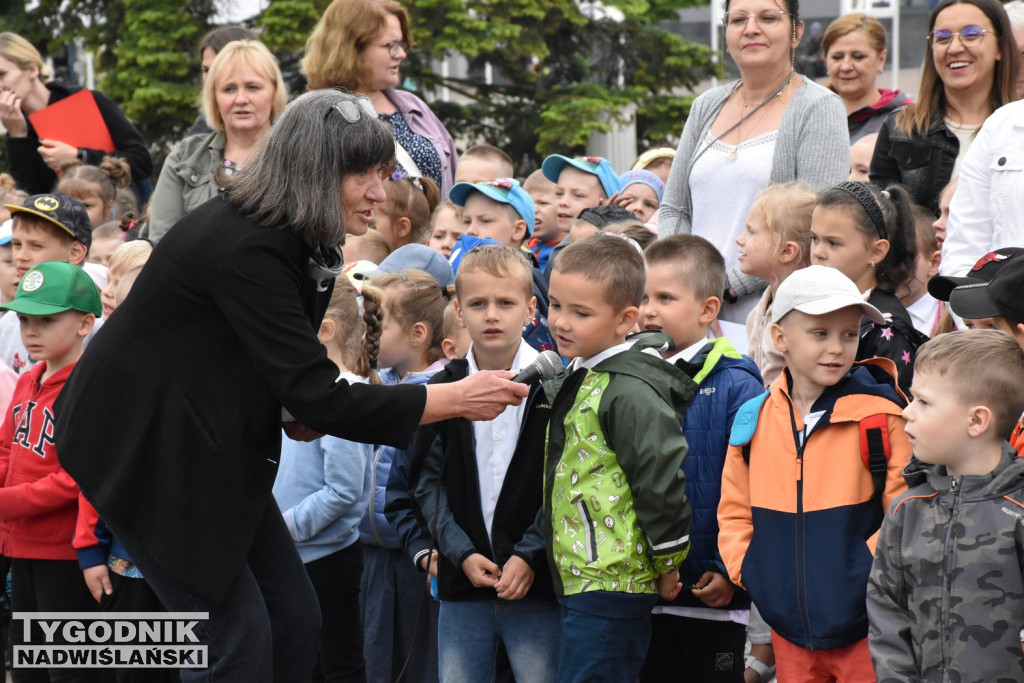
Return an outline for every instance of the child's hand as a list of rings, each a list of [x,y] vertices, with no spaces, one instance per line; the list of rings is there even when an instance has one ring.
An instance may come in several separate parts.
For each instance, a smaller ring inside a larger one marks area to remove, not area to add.
[[[534,580],[534,573],[531,567],[521,558],[517,556],[512,556],[503,567],[500,579],[495,585],[498,597],[509,601],[521,599],[528,593]]]
[[[707,571],[702,575],[695,588],[691,590],[692,594],[697,597],[709,607],[720,607],[729,603],[732,599],[735,591],[735,587],[728,578],[718,572]]]
[[[500,576],[500,569],[496,564],[481,554],[477,553],[473,553],[465,559],[462,565],[463,571],[472,584],[476,587],[494,587]]]
[[[682,585],[680,579],[679,571],[677,570],[666,574],[661,574],[658,579],[658,592],[660,597],[667,601],[674,600],[682,589]]]
[[[83,570],[83,574],[86,585],[95,600],[99,603],[103,595],[112,595],[112,586],[109,577],[108,569],[106,565],[97,565]]]
[[[428,573],[428,576],[432,576],[436,578],[438,575],[438,554],[436,550],[427,555],[423,556],[420,560],[420,569]],[[428,579],[428,585],[429,583],[429,577]]]

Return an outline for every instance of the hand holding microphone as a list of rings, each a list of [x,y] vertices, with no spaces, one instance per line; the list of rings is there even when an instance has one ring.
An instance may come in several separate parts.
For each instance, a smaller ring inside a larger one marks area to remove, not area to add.
[[[562,370],[562,366],[561,357],[554,351],[548,350],[543,352],[528,366],[519,372],[511,381],[530,385],[553,378]]]

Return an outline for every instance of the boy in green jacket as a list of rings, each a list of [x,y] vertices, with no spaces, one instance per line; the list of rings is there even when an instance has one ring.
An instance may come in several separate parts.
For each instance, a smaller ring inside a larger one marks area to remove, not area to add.
[[[681,589],[678,569],[689,547],[690,507],[686,497],[681,466],[688,450],[680,426],[696,386],[683,372],[662,360],[655,349],[632,348],[624,341],[637,319],[645,282],[644,262],[638,245],[618,236],[599,234],[567,246],[553,267],[550,288],[549,328],[562,355],[574,358],[564,373],[545,386],[552,404],[545,464],[544,515],[549,534],[549,561],[562,613],[562,636],[557,681],[635,681],[645,658],[651,632],[651,611],[659,595],[671,601]],[[671,345],[671,339],[660,335],[654,343]]]

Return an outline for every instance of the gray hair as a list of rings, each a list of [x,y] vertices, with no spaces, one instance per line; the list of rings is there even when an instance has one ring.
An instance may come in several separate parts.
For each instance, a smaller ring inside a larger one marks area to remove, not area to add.
[[[356,95],[342,90],[326,89],[308,92],[295,99],[277,119],[255,154],[226,188],[227,199],[242,215],[263,226],[299,232],[311,242],[333,246],[344,242],[346,209],[342,203],[340,187],[344,176],[394,166],[395,142],[389,126],[370,114],[360,104]],[[350,121],[333,107],[345,101],[352,101],[358,114],[356,121]]]

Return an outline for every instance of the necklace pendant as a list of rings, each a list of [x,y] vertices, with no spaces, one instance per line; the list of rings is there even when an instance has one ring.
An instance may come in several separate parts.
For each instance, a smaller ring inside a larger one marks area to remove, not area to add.
[[[738,153],[738,145],[734,147],[733,147],[731,151],[729,152],[728,159],[731,161],[735,161],[737,157]]]

